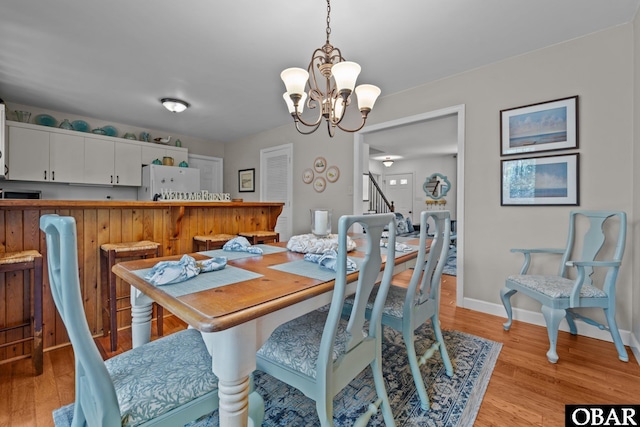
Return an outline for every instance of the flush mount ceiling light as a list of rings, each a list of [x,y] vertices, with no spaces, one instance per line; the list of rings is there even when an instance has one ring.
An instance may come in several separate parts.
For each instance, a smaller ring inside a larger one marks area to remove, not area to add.
[[[394,162],[394,161],[389,158],[391,157],[388,157],[383,161],[382,162],[385,167],[391,167]]]
[[[170,111],[175,113],[179,113],[187,109],[191,105],[184,101],[178,99],[170,98],[162,98],[160,101],[165,108]]]
[[[360,72],[361,68],[357,63],[345,61],[340,50],[329,43],[329,36],[331,32],[330,23],[330,1],[327,0],[326,43],[320,48],[315,50],[307,70],[300,68],[288,68],[281,73],[281,77],[285,84],[287,91],[283,96],[296,128],[302,134],[310,134],[316,131],[324,118],[330,138],[334,136],[336,127],[347,132],[356,132],[364,126],[368,115],[381,91],[378,87],[366,84],[355,87],[356,80]],[[345,128],[340,124],[351,101],[351,97],[354,87],[361,116],[361,123],[356,129]],[[315,121],[310,122],[303,119],[302,114],[305,102],[309,110],[318,108],[318,115]],[[300,127],[300,123],[310,129],[304,131]]]

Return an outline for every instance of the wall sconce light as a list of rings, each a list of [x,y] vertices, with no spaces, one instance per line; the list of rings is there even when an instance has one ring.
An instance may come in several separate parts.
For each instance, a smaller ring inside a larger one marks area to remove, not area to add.
[[[184,101],[178,99],[170,98],[162,98],[160,101],[165,108],[170,111],[174,113],[179,113],[187,109],[191,105]]]
[[[382,162],[385,167],[391,167],[394,162],[394,161],[389,158],[391,157],[388,157],[383,161]]]

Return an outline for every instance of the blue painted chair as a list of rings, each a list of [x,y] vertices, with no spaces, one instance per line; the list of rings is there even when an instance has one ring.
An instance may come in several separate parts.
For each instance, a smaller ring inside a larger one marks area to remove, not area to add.
[[[625,212],[575,210],[570,212],[569,231],[566,249],[512,249],[512,252],[520,252],[524,254],[524,262],[519,275],[512,275],[507,278],[505,287],[500,291],[502,301],[506,309],[508,320],[504,325],[504,330],[509,330],[512,323],[512,309],[510,299],[516,292],[520,292],[542,303],[542,312],[547,326],[550,346],[546,356],[551,363],[556,363],[559,357],[556,351],[556,345],[559,326],[562,319],[566,318],[571,334],[577,335],[575,319],[581,320],[610,332],[621,361],[628,361],[628,356],[621,339],[615,319],[616,309],[616,282],[625,247],[627,222]],[[536,253],[558,254],[562,256],[559,273],[553,276],[527,274],[531,261],[531,255]],[[577,308],[603,308],[608,326],[578,313]],[[604,247],[613,253],[611,259],[602,259],[601,251]],[[574,278],[569,277],[569,270],[575,270]],[[578,234],[577,230],[585,228],[586,232]]]
[[[395,226],[394,215],[389,213],[357,216],[342,216],[339,221],[338,236],[339,240],[336,279],[331,304],[323,309],[309,313],[278,327],[257,354],[257,368],[300,390],[308,397],[315,400],[321,426],[333,426],[333,397],[369,365],[372,370],[378,398],[358,420],[355,425],[363,426],[380,407],[386,426],[396,426],[384,384],[381,365],[381,332],[380,318],[394,268],[394,257],[388,257],[370,323],[365,325],[365,306],[375,286],[381,267],[380,239],[385,226],[389,226],[389,247],[395,247]],[[347,232],[354,223],[361,223],[365,231],[366,247],[358,249],[366,251],[366,256],[360,265],[354,305],[346,320],[341,317],[347,286]]]
[[[441,274],[447,261],[450,237],[450,213],[446,211],[422,211],[420,217],[420,240],[417,260],[408,287],[390,286],[381,318],[382,325],[391,327],[402,333],[407,351],[409,363],[415,385],[421,401],[421,406],[424,410],[428,410],[430,406],[420,367],[439,350],[446,372],[449,377],[453,376],[453,367],[449,357],[440,327],[439,314]],[[414,331],[427,321],[431,321],[436,341],[419,357],[416,352]],[[434,234],[428,237],[428,226],[427,222],[430,217],[435,227]],[[367,316],[370,316],[373,306],[371,298],[367,310]],[[349,306],[353,303],[353,299],[347,299],[345,306]],[[429,238],[433,239],[430,245],[426,245]]]
[[[212,372],[212,360],[198,331],[193,329],[183,330],[103,361],[89,329],[83,307],[78,271],[76,224],[74,218],[55,215],[43,215],[40,220],[40,228],[46,233],[47,261],[51,291],[55,304],[67,330],[75,354],[75,402],[72,426],[149,426],[172,426],[183,425],[213,411],[218,407],[218,379]],[[263,416],[259,413],[256,419],[261,422]]]

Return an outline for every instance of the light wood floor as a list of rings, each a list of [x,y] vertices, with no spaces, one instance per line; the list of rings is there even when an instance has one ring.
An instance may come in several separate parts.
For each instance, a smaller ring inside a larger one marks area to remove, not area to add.
[[[466,332],[504,343],[474,426],[564,426],[564,404],[640,404],[640,367],[629,350],[630,362],[626,363],[619,361],[612,343],[561,332],[558,341],[559,362],[555,365],[548,362],[545,355],[548,345],[546,328],[515,322],[510,332],[502,331],[503,318],[455,307],[455,277],[443,275],[441,320],[443,328]],[[0,366],[0,426],[53,426],[51,411],[74,400],[74,378],[73,355],[70,346],[46,352],[44,360],[44,374],[34,378],[31,361],[27,359]],[[166,334],[185,326],[173,316],[164,320]],[[131,341],[127,329],[119,334],[120,351],[124,351]],[[102,349],[107,348],[108,340],[102,338],[97,340]],[[104,358],[113,355],[102,350]]]

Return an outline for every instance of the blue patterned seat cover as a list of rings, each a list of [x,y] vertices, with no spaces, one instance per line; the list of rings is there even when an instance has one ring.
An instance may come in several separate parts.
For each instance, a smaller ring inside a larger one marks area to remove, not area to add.
[[[558,276],[528,275],[510,275],[507,280],[512,281],[530,289],[537,291],[551,298],[569,298],[571,294],[575,281],[573,280]],[[580,294],[580,298],[600,298],[607,297],[606,293],[602,290],[592,285],[584,284],[581,289]]]
[[[273,360],[277,360],[291,369],[302,373],[312,378],[316,378],[316,364],[319,352],[319,347],[328,312],[329,305],[324,311],[317,310],[292,320],[278,327],[258,352],[260,356]],[[344,353],[349,336],[346,332],[346,322],[342,320],[339,324],[332,356],[334,362]],[[364,330],[362,335],[366,337]]]
[[[170,335],[107,360],[105,364],[112,378],[118,398],[123,426],[135,426],[161,415],[217,388],[218,378],[212,373],[212,360],[206,348],[199,331],[191,328]],[[154,369],[148,369],[151,365]]]

